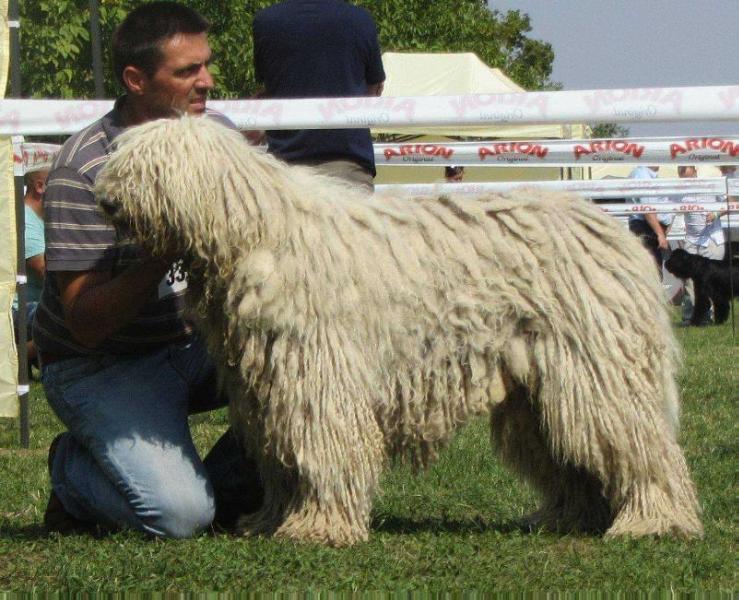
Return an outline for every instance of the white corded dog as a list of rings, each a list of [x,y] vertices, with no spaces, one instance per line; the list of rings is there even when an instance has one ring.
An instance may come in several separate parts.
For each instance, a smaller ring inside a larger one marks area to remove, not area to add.
[[[148,123],[121,135],[118,149],[99,176],[96,191],[113,223],[132,232],[153,254],[184,257],[190,276],[189,305],[203,332],[231,400],[231,420],[258,461],[266,492],[263,509],[242,519],[243,530],[343,546],[367,539],[372,499],[386,457],[402,455],[425,466],[464,424],[477,415],[490,413],[493,445],[504,461],[538,488],[544,500],[530,525],[562,530],[605,531],[607,535],[702,534],[697,497],[677,440],[678,397],[674,378],[678,355],[654,266],[635,238],[597,208],[571,196],[532,190],[473,198],[368,196],[304,167],[289,167],[245,142],[240,135],[206,119],[186,118]]]

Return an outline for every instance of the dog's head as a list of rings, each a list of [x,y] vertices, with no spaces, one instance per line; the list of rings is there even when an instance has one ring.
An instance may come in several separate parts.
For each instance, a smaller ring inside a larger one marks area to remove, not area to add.
[[[682,249],[673,250],[665,263],[666,270],[679,278],[684,279],[694,277],[696,273],[700,271],[703,267],[704,258],[688,252]]]
[[[114,151],[96,179],[95,191],[100,207],[108,219],[119,231],[132,234],[138,242],[155,255],[170,256],[184,256],[191,252],[197,255],[209,255],[210,249],[204,247],[220,232],[225,232],[230,219],[222,190],[225,182],[230,176],[230,163],[226,158],[233,152],[249,153],[248,146],[241,135],[208,118],[183,117],[178,119],[162,119],[131,128],[116,138]]]

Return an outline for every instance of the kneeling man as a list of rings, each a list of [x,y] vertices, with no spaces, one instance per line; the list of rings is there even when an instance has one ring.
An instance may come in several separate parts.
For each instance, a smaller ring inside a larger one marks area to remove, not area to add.
[[[97,209],[92,187],[117,135],[127,127],[155,119],[186,113],[225,120],[221,115],[206,113],[206,100],[214,82],[208,69],[211,53],[207,37],[208,23],[199,13],[174,2],[152,2],[132,11],[114,33],[112,51],[115,74],[126,90],[111,112],[68,140],[52,167],[45,196],[47,277],[33,332],[40,351],[43,383],[48,401],[69,431],[55,438],[49,453],[49,467],[53,489],[44,519],[48,529],[62,532],[127,527],[156,536],[183,538],[211,525],[217,508],[226,521],[235,512],[256,508],[260,493],[258,479],[249,470],[228,431],[204,462],[199,458],[188,427],[188,414],[221,406],[226,402],[218,397],[214,370],[201,341],[181,315],[187,275],[174,265],[145,256],[137,246],[119,237]]]

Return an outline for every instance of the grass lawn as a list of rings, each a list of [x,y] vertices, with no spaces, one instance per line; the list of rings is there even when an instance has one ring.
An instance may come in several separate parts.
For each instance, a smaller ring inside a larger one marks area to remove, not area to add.
[[[47,535],[40,526],[49,490],[46,462],[48,444],[62,427],[47,407],[39,383],[31,386],[32,427],[31,450],[19,449],[17,421],[0,419],[0,591],[74,592],[87,591],[277,591],[286,592],[327,591],[583,591],[587,590],[692,592],[707,589],[731,597],[737,587],[737,421],[739,390],[739,352],[729,324],[719,327],[675,329],[686,353],[680,377],[683,405],[681,441],[694,476],[704,510],[705,539],[697,541],[667,539],[609,540],[586,536],[523,533],[514,527],[515,520],[535,508],[535,498],[530,490],[513,478],[491,455],[486,424],[478,421],[465,430],[437,465],[417,478],[400,466],[388,472],[374,510],[370,542],[343,551],[268,539],[242,539],[224,535],[207,535],[184,541],[151,541],[128,531],[101,538]],[[227,426],[224,411],[193,418],[192,425],[197,444],[204,452]]]

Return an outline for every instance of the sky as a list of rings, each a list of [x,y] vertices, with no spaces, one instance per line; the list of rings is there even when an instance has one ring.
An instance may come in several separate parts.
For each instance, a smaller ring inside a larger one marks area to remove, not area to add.
[[[488,0],[488,7],[503,12],[517,9],[529,15],[532,29],[528,36],[552,44],[555,55],[551,80],[563,83],[563,90],[721,85],[739,85],[739,0]],[[627,124],[631,136],[662,136],[739,135],[739,122],[716,122],[647,123]]]

